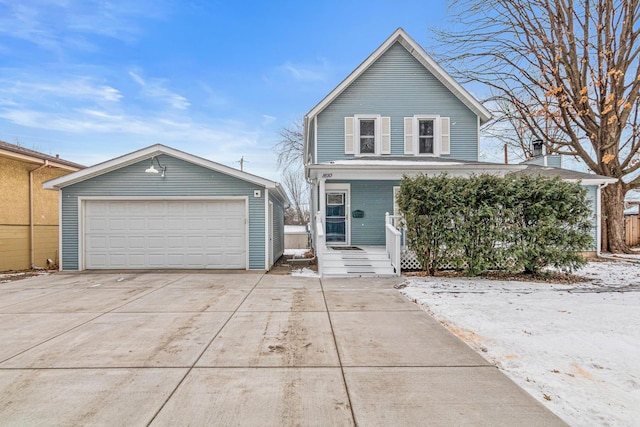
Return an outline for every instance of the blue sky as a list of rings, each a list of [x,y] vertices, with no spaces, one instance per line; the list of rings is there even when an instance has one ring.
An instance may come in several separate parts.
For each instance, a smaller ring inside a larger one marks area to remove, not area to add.
[[[274,149],[279,130],[305,114],[380,45],[398,27],[402,27],[429,52],[429,27],[446,24],[448,17],[445,1],[333,1],[313,2],[291,1],[247,2],[193,0],[40,0],[0,0],[0,139],[83,164],[91,165],[159,142],[236,168],[241,155],[247,160],[246,171],[278,180]]]

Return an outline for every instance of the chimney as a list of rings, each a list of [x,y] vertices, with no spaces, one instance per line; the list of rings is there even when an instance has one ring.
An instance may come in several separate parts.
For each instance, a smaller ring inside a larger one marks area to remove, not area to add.
[[[533,156],[534,158],[543,156],[543,141],[540,139],[538,139],[533,141]]]

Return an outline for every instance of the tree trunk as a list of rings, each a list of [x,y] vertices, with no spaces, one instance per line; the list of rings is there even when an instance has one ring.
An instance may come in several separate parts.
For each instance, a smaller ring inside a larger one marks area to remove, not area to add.
[[[602,250],[614,253],[631,253],[625,241],[624,220],[624,196],[626,192],[625,183],[618,181],[617,183],[609,185],[602,190],[602,213],[604,226],[603,229]]]

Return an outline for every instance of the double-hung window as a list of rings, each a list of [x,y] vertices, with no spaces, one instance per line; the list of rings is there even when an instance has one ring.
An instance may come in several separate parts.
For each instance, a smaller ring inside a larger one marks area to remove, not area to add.
[[[390,118],[371,114],[360,114],[350,117],[345,117],[345,154],[363,155],[373,155],[390,154]]]
[[[358,120],[359,136],[359,145],[358,150],[360,154],[376,154],[376,119],[363,118]]]
[[[439,156],[443,154],[450,154],[450,118],[433,115],[415,115],[414,117],[404,117],[404,155],[433,156]]]
[[[435,138],[435,123],[434,119],[428,119],[417,119],[418,135],[418,154],[435,154],[434,146]]]

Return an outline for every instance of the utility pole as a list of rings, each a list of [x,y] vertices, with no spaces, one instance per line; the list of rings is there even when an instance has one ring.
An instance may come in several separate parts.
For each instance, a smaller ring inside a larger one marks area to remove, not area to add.
[[[237,163],[241,164],[240,165],[240,170],[243,171],[244,167],[244,163],[247,162],[247,163],[249,162],[244,160],[244,156],[242,156],[240,160],[235,163]]]

